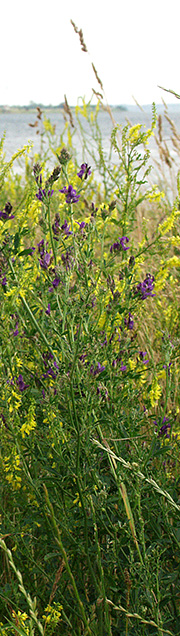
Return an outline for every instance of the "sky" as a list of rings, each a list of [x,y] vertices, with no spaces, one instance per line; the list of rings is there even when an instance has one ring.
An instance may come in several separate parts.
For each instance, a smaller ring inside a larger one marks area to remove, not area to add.
[[[101,91],[91,66],[93,61],[104,88],[105,98],[109,104],[135,104],[134,99],[141,105],[162,102],[162,98],[168,103],[179,103],[173,95],[159,89],[158,85],[180,93],[179,67],[179,30],[180,8],[179,0],[166,1],[162,0],[76,0],[10,0],[1,4],[1,25],[0,48],[1,69],[0,82],[0,104],[13,105],[23,105],[32,102],[56,105],[64,101],[64,93],[70,105],[76,105],[80,97],[90,100],[92,96],[92,89]],[[74,32],[70,19],[82,30],[88,53],[82,52],[78,35]],[[92,103],[96,103],[95,97]]]

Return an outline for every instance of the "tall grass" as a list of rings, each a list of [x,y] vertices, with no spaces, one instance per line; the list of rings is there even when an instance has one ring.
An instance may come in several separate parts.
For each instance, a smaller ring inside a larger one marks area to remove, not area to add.
[[[150,183],[148,142],[156,126],[156,109],[152,107],[152,127],[146,131],[139,125],[120,128],[113,121],[109,156],[105,156],[98,119],[99,101],[96,109],[84,103],[76,108],[76,124],[65,100],[66,118],[64,134],[58,137],[50,121],[41,114],[41,141],[39,155],[30,160],[27,147],[21,153],[25,163],[24,177],[17,176],[3,154],[3,139],[1,144],[0,283],[1,322],[0,329],[0,410],[1,444],[0,452],[1,540],[0,634],[19,634],[117,636],[179,634],[179,438],[179,240],[180,180],[177,174],[177,192],[172,206],[167,195],[166,184],[161,177],[161,190]],[[75,134],[82,138],[82,164],[78,159],[74,144]],[[50,170],[48,161],[50,154],[55,166]]]

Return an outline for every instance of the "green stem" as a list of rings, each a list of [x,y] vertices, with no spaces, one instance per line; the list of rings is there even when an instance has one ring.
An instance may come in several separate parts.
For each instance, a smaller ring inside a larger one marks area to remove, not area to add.
[[[42,339],[48,348],[51,353],[52,353],[53,357],[57,364],[58,364],[58,361],[53,351],[51,346],[48,341],[45,335],[37,321],[30,308],[28,304],[23,295],[19,291],[19,295],[24,306],[30,318],[31,322],[36,328]],[[18,285],[18,280],[15,273],[11,260],[9,258],[9,264],[15,280],[17,283]]]
[[[49,498],[48,492],[46,487],[44,483],[45,498],[48,510],[49,510],[51,520],[54,530],[56,538],[56,540],[61,552],[61,554],[64,560],[67,572],[71,582],[75,597],[77,601],[82,618],[84,624],[89,635],[92,636],[92,633],[89,626],[88,621],[86,617],[82,601],[81,600],[79,594],[73,574],[69,565],[68,557],[62,542],[60,532],[55,519],[54,510]]]
[[[50,215],[50,205],[49,201],[47,205],[48,217],[48,223],[50,236],[52,249],[54,258],[55,266],[57,266],[57,259],[55,247],[54,242],[52,230],[51,220]]]

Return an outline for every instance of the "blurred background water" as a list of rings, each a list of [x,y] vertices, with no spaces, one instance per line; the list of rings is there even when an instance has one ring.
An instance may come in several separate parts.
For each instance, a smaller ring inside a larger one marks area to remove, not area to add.
[[[30,127],[29,124],[34,124],[37,117],[37,111],[24,111],[14,112],[11,110],[4,112],[0,112],[0,138],[6,133],[4,145],[4,149],[6,160],[9,160],[14,153],[30,141],[33,143],[32,155],[40,150],[40,135],[37,135],[37,128]],[[151,105],[143,106],[142,109],[135,105],[131,106],[126,106],[124,110],[122,107],[112,107],[113,118],[118,125],[125,126],[129,121],[132,126],[139,123],[148,128],[151,126],[152,118],[152,109]],[[98,115],[98,124],[101,131],[104,152],[108,153],[110,142],[110,138],[112,127],[112,122],[108,113],[101,109]],[[177,153],[172,144],[171,137],[171,128],[164,114],[164,104],[156,105],[157,115],[162,115],[162,135],[175,161],[177,158]],[[44,111],[43,113],[51,122],[54,128],[58,140],[63,131],[65,123],[63,114],[63,110],[59,108],[59,110]],[[168,105],[168,115],[174,123],[180,143],[180,107],[177,100],[177,104]],[[150,140],[149,147],[151,151],[151,162],[158,161],[159,154],[157,144],[153,135]],[[73,139],[79,161],[82,160],[82,149],[79,135],[75,131]],[[19,173],[23,172],[23,163],[15,160],[14,171]],[[84,129],[87,130],[87,124],[86,119],[82,117],[81,119]],[[51,163],[55,162],[54,156]]]

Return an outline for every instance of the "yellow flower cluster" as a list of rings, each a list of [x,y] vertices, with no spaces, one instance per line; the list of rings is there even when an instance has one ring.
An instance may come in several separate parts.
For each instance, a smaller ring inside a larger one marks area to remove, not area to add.
[[[152,408],[154,408],[156,405],[157,404],[162,392],[161,388],[156,377],[155,377],[152,382],[150,391],[149,395]]]
[[[24,424],[22,425],[20,431],[21,429],[22,438],[25,438],[25,435],[30,435],[31,431],[35,429],[36,425],[35,412],[35,404],[34,402],[30,402],[32,403],[30,404]]]
[[[4,457],[3,462],[3,468],[5,473],[5,477],[9,484],[11,484],[12,488],[15,490],[19,489],[21,486],[21,477],[19,474],[20,470],[21,471],[19,454],[17,452],[14,448],[10,454],[10,455]]]
[[[50,625],[51,627],[55,628],[60,620],[61,618],[62,610],[63,608],[61,604],[59,603],[55,603],[54,601],[53,605],[48,604],[44,611],[46,613],[41,617],[44,619],[45,623],[46,626]]]
[[[147,199],[151,202],[156,202],[156,203],[160,202],[163,197],[164,199],[164,195],[165,196],[163,191],[159,191],[157,186],[155,184],[149,192],[148,190],[145,196],[145,199]]]

